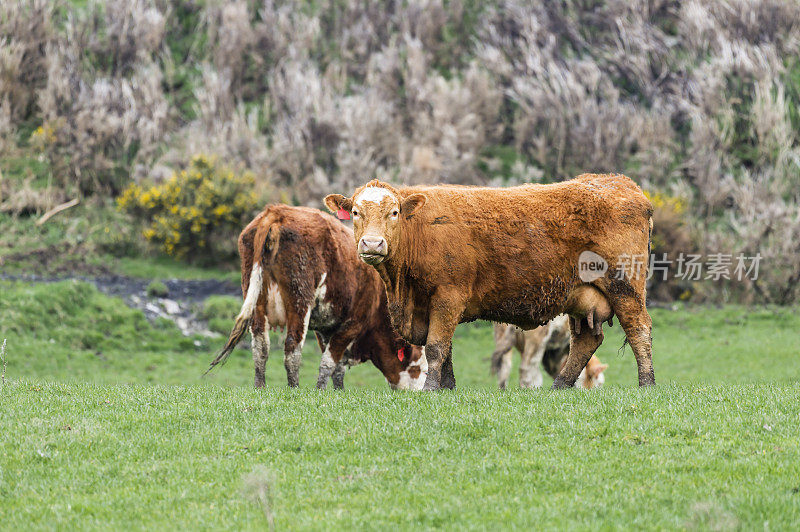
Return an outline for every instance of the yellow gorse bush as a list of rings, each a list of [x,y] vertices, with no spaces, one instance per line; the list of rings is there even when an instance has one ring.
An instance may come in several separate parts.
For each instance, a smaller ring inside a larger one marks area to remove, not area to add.
[[[661,192],[652,192],[644,190],[644,195],[648,198],[655,209],[667,209],[672,211],[676,214],[681,214],[686,211],[687,203],[682,197],[671,196]]]
[[[167,254],[181,258],[191,258],[193,252],[201,251],[205,254],[217,252],[217,244],[230,249],[230,242],[260,207],[260,197],[255,191],[254,176],[248,172],[238,174],[218,164],[214,158],[198,155],[191,160],[188,168],[176,172],[164,183],[147,185],[131,184],[117,199],[118,207],[145,222],[144,238],[160,247]]]
[[[46,122],[41,126],[40,126],[31,134],[30,141],[32,144],[40,149],[44,149],[49,146],[54,144],[57,140],[56,131],[56,125]]]
[[[651,201],[653,208],[654,231],[652,235],[652,250],[656,253],[668,253],[689,252],[691,238],[685,226],[688,201],[680,197],[674,196],[661,192],[644,191],[645,196]]]

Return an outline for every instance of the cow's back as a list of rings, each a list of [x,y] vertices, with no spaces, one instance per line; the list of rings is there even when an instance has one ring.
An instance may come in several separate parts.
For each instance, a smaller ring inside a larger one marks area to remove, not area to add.
[[[309,293],[316,293],[319,300],[326,303],[314,308],[310,318],[310,329],[321,331],[338,328],[342,323],[356,319],[369,323],[383,293],[383,286],[376,272],[359,260],[353,248],[353,231],[333,217],[314,208],[274,205],[266,208],[252,224],[267,223],[277,234],[267,240],[267,246],[273,245],[276,249],[266,249],[265,254],[266,267],[265,273],[273,286],[282,285],[281,293],[288,297],[307,298]]]

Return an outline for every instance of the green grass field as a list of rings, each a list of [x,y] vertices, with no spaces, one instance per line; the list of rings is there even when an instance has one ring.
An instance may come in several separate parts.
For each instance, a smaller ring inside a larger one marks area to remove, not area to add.
[[[629,348],[623,349],[619,326],[609,329],[598,356],[609,365],[606,388],[594,392],[497,391],[487,366],[493,340],[487,324],[461,325],[454,346],[458,391],[431,394],[390,392],[378,370],[365,364],[348,372],[345,392],[313,390],[320,355],[313,341],[307,342],[299,390],[286,390],[279,336],[274,338],[265,391],[253,391],[249,353],[239,349],[227,364],[203,379],[201,375],[223,338],[183,337],[170,322],[148,323],[142,314],[82,283],[66,282],[46,285],[0,282],[0,337],[8,338],[6,381],[0,392],[0,529],[264,529],[272,516],[277,529],[400,528],[684,529],[796,529],[800,523],[800,373],[796,332],[800,327],[796,309],[682,307],[675,310],[654,309],[654,359],[658,386],[648,390],[637,389],[635,363]],[[216,301],[217,313],[235,313],[237,301]]]

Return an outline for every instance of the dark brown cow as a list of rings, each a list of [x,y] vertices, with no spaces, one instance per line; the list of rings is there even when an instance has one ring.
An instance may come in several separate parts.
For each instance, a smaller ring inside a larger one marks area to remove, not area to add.
[[[256,388],[265,385],[264,369],[269,353],[269,328],[286,327],[287,332],[284,349],[284,360],[289,386],[297,386],[302,347],[309,328],[315,331],[323,354],[320,365],[317,386],[323,389],[332,375],[335,387],[342,388],[345,368],[370,359],[381,371],[393,389],[421,389],[428,365],[421,348],[409,346],[392,328],[388,314],[385,290],[376,272],[358,259],[352,244],[354,237],[352,231],[330,215],[310,208],[275,205],[266,208],[242,232],[239,238],[244,302],[226,345],[211,367],[224,361],[249,328],[252,332]]]
[[[395,188],[376,179],[359,188],[351,198],[336,194],[324,198],[329,209],[349,211],[353,217],[357,248],[361,259],[375,267],[386,285],[391,319],[398,332],[411,343],[425,346],[429,368],[425,390],[455,387],[451,355],[451,339],[458,323],[480,319],[513,324],[525,329],[537,328],[563,312],[570,315],[571,345],[569,357],[553,384],[554,388],[571,387],[602,340],[602,323],[617,314],[637,360],[640,386],[655,384],[651,355],[651,320],[645,306],[645,284],[653,208],[638,186],[626,176],[586,174],[565,182],[546,185],[525,185],[503,189],[446,185]],[[578,270],[581,261],[588,261],[587,271]]]

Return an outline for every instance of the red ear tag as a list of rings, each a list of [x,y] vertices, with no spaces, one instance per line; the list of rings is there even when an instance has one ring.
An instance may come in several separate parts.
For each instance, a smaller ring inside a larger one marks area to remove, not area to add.
[[[404,348],[403,350],[402,348],[397,351],[397,356],[400,362],[401,360],[401,363],[404,359]]]
[[[337,212],[337,218],[341,220],[350,220],[350,212],[342,208],[340,208]]]

